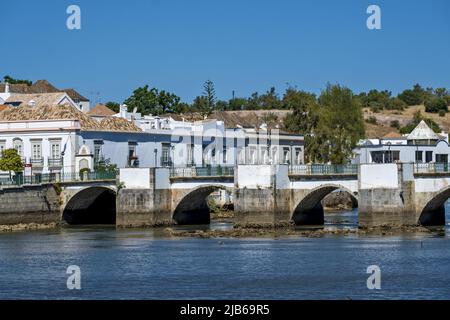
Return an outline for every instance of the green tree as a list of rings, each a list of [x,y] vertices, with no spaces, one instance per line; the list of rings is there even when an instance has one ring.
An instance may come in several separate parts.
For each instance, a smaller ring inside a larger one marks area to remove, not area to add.
[[[179,102],[174,108],[174,113],[181,114],[189,112],[191,110],[191,106],[188,104],[184,102]]]
[[[211,80],[207,80],[203,85],[203,94],[206,100],[206,103],[208,114],[215,110],[216,101],[214,84]]]
[[[402,100],[398,98],[392,98],[387,102],[386,109],[393,110],[401,110],[401,111],[408,107],[408,105]]]
[[[423,89],[419,84],[415,84],[412,90],[408,89],[403,91],[403,92],[398,95],[398,98],[402,100],[409,106],[418,105],[423,104],[432,97],[432,88],[428,88],[427,90]]]
[[[8,171],[11,178],[11,173],[12,171],[16,173],[22,172],[24,166],[21,158],[16,149],[6,149],[2,151],[2,156],[0,159],[0,171]]]
[[[359,140],[364,137],[365,132],[364,123],[360,102],[350,89],[336,85],[328,85],[326,89],[321,94],[318,100],[320,105],[317,127],[313,129],[313,141],[311,141],[312,151],[309,160],[313,162],[321,162],[337,164],[343,164],[349,161],[353,149]]]
[[[120,109],[120,104],[115,102],[110,101],[105,104],[106,108],[107,107],[111,110],[117,113],[119,113]]]
[[[18,79],[12,78],[11,76],[7,75],[3,77],[4,82],[8,82],[10,84],[28,84],[26,85],[30,86],[32,85],[32,81],[28,80]]]
[[[198,112],[205,116],[210,114],[210,110],[208,107],[208,102],[205,96],[197,96],[194,100],[192,104],[192,109],[194,112]]]
[[[117,172],[117,165],[110,162],[112,161],[108,158],[103,161],[96,163],[94,167],[94,171],[101,174],[109,174]]]
[[[434,113],[438,113],[441,111],[448,112],[448,106],[447,101],[443,98],[437,97],[435,97],[425,102],[425,111],[427,112]]]
[[[137,109],[137,111],[145,115],[151,114],[154,115],[161,115],[161,114],[174,112],[176,109],[179,102],[180,98],[174,94],[164,91],[165,90],[160,91],[156,88],[149,89],[148,85],[143,86],[145,87],[140,87],[133,91],[133,94],[123,102],[128,105],[129,110]]]
[[[226,110],[242,110],[246,109],[247,101],[247,99],[243,98],[233,98],[228,101],[228,109]]]
[[[260,107],[257,109],[266,109],[264,110],[271,109],[281,109],[281,102],[276,91],[275,87],[271,87],[268,91],[260,96],[259,97],[258,106]]]
[[[317,116],[318,104],[315,95],[304,91],[299,91],[293,88],[288,88],[285,93],[282,100],[283,108],[293,111],[292,116],[285,117],[284,122],[285,129],[289,131],[308,135],[317,124],[318,117]]]

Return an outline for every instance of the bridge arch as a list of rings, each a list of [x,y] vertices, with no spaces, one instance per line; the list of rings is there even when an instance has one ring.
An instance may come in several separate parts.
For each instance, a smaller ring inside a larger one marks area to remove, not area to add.
[[[443,188],[437,192],[430,198],[425,201],[425,205],[423,207],[420,211],[419,220],[419,224],[426,226],[434,226],[445,225],[445,203],[450,197],[450,186],[448,186]]]
[[[324,224],[324,210],[322,206],[321,202],[327,195],[336,190],[341,190],[351,195],[353,203],[357,203],[358,199],[352,191],[346,187],[342,185],[336,184],[325,184],[312,189],[294,205],[294,209],[291,216],[291,220],[297,225],[320,225]]]
[[[177,195],[173,205],[173,211],[172,220],[177,224],[183,225],[202,224],[210,224],[210,209],[207,202],[207,199],[209,195],[218,190],[225,190],[231,192],[230,188],[225,185],[217,184],[206,184],[187,190],[178,190],[173,194]]]
[[[115,188],[106,186],[93,186],[85,188],[79,190],[68,199],[62,213],[62,220],[71,225],[92,224],[116,224],[116,192]]]

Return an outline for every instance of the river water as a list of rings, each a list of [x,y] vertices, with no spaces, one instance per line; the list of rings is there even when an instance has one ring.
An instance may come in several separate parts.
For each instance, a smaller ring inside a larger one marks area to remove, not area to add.
[[[450,225],[443,230],[425,234],[404,234],[393,236],[345,235],[327,235],[317,238],[296,236],[232,239],[172,238],[165,236],[162,229],[133,229],[119,230],[109,227],[72,227],[55,230],[7,233],[0,233],[0,299],[450,299]],[[356,227],[357,210],[326,215],[327,227]],[[68,290],[66,283],[68,276],[66,272],[69,265],[78,265],[81,271],[81,290]],[[381,270],[381,290],[368,290],[366,282],[369,276],[366,272],[369,265],[377,265]],[[227,229],[231,227],[229,223],[214,222],[209,228]]]

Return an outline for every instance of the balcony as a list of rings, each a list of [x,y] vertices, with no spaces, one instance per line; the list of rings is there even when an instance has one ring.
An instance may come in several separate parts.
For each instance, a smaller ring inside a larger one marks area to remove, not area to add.
[[[165,156],[161,157],[160,162],[161,163],[161,167],[171,167],[173,163],[171,157],[163,157]]]
[[[43,157],[37,157],[33,158],[28,159],[30,160],[29,163],[34,167],[43,167],[44,163],[44,161]]]
[[[139,160],[137,156],[132,156],[127,158],[127,166],[133,168],[133,167],[135,168],[139,167]]]
[[[48,166],[51,167],[62,167],[63,165],[63,158],[48,158]]]

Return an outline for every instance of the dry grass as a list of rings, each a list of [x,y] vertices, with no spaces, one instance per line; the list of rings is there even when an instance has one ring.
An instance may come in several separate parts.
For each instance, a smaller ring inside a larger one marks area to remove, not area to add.
[[[450,115],[446,114],[444,117],[440,117],[437,113],[429,113],[425,112],[425,107],[422,105],[418,106],[413,106],[409,107],[403,111],[393,110],[382,110],[377,113],[372,112],[369,108],[364,108],[364,118],[367,119],[370,117],[374,117],[378,120],[376,125],[365,123],[366,127],[366,135],[371,138],[380,137],[384,135],[389,132],[393,131],[397,132],[396,128],[391,128],[390,125],[391,121],[395,120],[399,121],[400,125],[403,126],[413,119],[414,113],[420,111],[424,117],[429,118],[433,120],[440,126],[442,130],[446,132],[450,131]]]

